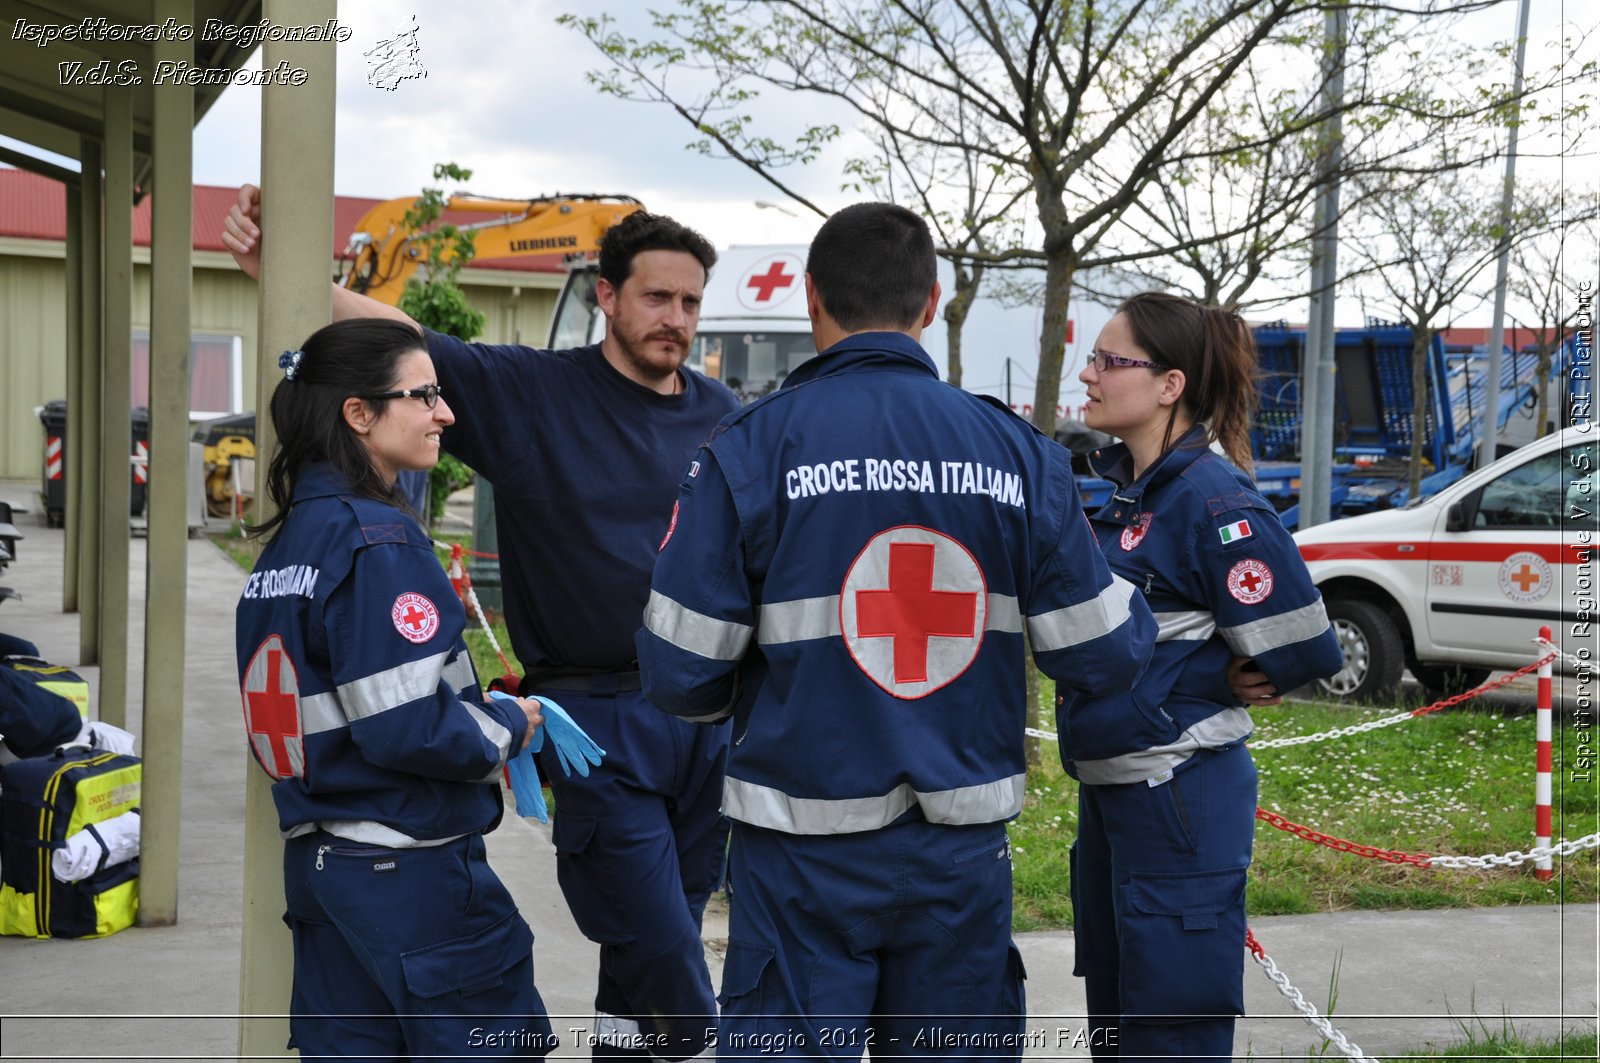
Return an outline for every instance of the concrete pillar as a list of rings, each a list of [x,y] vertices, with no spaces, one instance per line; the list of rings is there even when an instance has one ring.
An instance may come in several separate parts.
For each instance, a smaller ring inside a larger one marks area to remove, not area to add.
[[[110,724],[126,726],[128,690],[128,652],[131,393],[132,281],[132,128],[131,93],[119,86],[104,91],[105,145],[104,354],[99,414],[101,427],[99,457],[100,524],[99,717]]]
[[[140,923],[149,927],[177,922],[184,702],[185,624],[164,621],[185,615],[188,535],[186,504],[190,380],[191,253],[193,233],[191,202],[194,108],[192,92],[153,91],[152,264],[149,412],[150,433],[142,751],[145,763],[142,797]],[[150,18],[156,24],[193,25],[193,0],[154,0]],[[193,42],[162,39],[153,46],[154,62],[188,63],[193,58]]]
[[[330,284],[326,265],[333,241],[335,74],[335,48],[332,42],[267,42],[263,46],[263,68],[273,69],[281,60],[308,73],[301,86],[266,86],[262,90],[262,263],[257,381],[257,484],[265,484],[265,468],[277,446],[266,411],[269,398],[282,376],[276,361],[278,351],[298,347],[306,336],[331,320]],[[286,1041],[293,965],[290,936],[282,923],[282,847],[268,779],[251,757],[243,756],[247,775],[239,1055],[278,1055]],[[318,24],[337,16],[335,0],[265,0],[262,15],[272,25]],[[263,491],[257,491],[256,521],[264,520],[272,511]]]
[[[66,232],[64,253],[66,318],[64,355],[66,375],[65,396],[70,406],[81,387],[84,313],[83,304],[83,235],[85,223],[83,201],[83,184],[81,179],[66,184],[65,228]],[[62,588],[62,612],[67,613],[77,612],[79,605],[78,569],[78,517],[75,506],[68,504],[64,509],[65,536]],[[77,474],[72,463],[74,457],[69,446],[63,471],[69,492]]]
[[[105,248],[103,151],[100,141],[84,138],[81,151],[82,197],[81,347],[79,353],[78,391],[68,397],[66,514],[69,541],[77,540],[80,664],[100,663],[101,500],[99,491],[100,413],[104,354],[104,266]]]

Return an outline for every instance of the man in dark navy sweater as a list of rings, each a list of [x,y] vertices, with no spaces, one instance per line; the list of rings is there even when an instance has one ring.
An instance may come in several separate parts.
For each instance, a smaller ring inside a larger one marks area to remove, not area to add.
[[[517,656],[528,673],[521,692],[546,694],[559,701],[608,753],[588,778],[568,778],[550,758],[544,763],[557,803],[554,832],[559,880],[580,930],[602,946],[594,1038],[596,1058],[692,1058],[715,1043],[716,1009],[700,938],[701,914],[721,875],[727,826],[719,811],[729,729],[698,727],[655,710],[641,693],[633,637],[644,611],[657,549],[669,533],[678,485],[696,449],[739,401],[727,387],[685,367],[715,249],[700,235],[668,218],[638,212],[614,226],[603,239],[596,294],[607,325],[601,344],[561,351],[469,343],[433,332],[424,333],[441,385],[458,416],[443,445],[494,485],[507,623]],[[223,240],[247,274],[259,275],[259,189],[246,184],[224,225]],[[333,317],[408,317],[393,307],[335,285]]]

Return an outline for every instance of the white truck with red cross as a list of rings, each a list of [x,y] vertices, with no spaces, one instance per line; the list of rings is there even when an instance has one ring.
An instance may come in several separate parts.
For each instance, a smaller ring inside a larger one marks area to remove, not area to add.
[[[1325,694],[1356,700],[1391,699],[1407,667],[1432,699],[1453,694],[1480,684],[1493,669],[1518,669],[1539,655],[1532,642],[1543,625],[1551,628],[1556,644],[1591,667],[1595,655],[1596,555],[1600,542],[1600,428],[1590,424],[1543,437],[1407,507],[1346,518],[1303,530],[1294,535],[1344,649],[1345,668],[1319,685]],[[1575,671],[1566,657],[1557,659],[1557,671]]]

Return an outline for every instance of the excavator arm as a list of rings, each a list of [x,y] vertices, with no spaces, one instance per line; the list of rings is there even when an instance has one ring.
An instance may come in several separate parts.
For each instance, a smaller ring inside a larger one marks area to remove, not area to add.
[[[484,260],[530,255],[561,255],[573,258],[592,257],[605,230],[623,218],[644,208],[640,202],[630,196],[597,194],[561,194],[524,200],[491,198],[464,194],[451,197],[445,206],[448,214],[485,214],[484,220],[457,223],[459,228],[474,234],[475,258]],[[403,220],[415,203],[415,197],[387,200],[371,208],[359,221],[344,256],[349,264],[341,279],[341,286],[397,306],[407,282],[427,256]]]

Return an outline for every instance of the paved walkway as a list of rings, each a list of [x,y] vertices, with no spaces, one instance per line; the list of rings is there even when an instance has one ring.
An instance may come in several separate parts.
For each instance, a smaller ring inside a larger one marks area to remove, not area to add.
[[[233,609],[245,575],[208,540],[189,543],[183,799],[178,926],[137,928],[98,941],[0,939],[0,1058],[74,1060],[233,1058],[237,1044],[244,774],[253,769],[241,738],[233,643]],[[1499,1031],[1505,1023],[1541,1036],[1595,1025],[1597,924],[1593,906],[1315,915],[1254,920],[1255,933],[1272,958],[1318,1008],[1325,1011],[1333,971],[1338,970],[1336,1025],[1373,1056],[1464,1039],[1463,1029]],[[491,858],[536,931],[537,980],[564,1042],[558,1056],[582,1056],[570,1028],[587,1029],[596,962],[594,950],[577,932],[556,887],[548,832],[531,821],[511,819],[488,839]],[[16,520],[27,536],[4,580],[26,597],[0,605],[0,629],[24,634],[59,664],[76,661],[78,617],[59,611],[63,534],[45,527],[31,483],[0,481],[0,499],[32,508]],[[1019,940],[1029,972],[1029,1056],[1084,1056],[1081,982],[1073,977],[1071,933],[1024,934]],[[1245,974],[1250,1017],[1241,1023],[1236,1050],[1241,1059],[1298,1059],[1321,1053],[1321,1042],[1253,963]],[[144,541],[135,538],[132,565],[136,671],[142,664]],[[725,928],[715,914],[707,923],[708,954],[717,968]],[[138,731],[141,708],[129,707],[130,730]],[[136,701],[142,680],[135,674],[129,686]],[[96,688],[96,668],[81,669]]]

